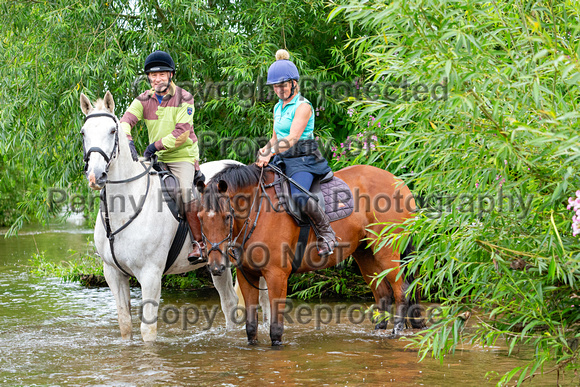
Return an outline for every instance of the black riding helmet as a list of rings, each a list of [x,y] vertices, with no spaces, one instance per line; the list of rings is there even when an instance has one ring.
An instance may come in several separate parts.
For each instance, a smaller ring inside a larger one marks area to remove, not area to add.
[[[145,73],[165,71],[175,72],[175,64],[172,58],[168,53],[163,51],[158,50],[148,55],[145,61],[144,68]]]

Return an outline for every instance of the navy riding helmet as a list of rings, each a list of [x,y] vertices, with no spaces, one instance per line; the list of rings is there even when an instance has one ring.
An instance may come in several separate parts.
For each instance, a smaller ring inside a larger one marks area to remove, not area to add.
[[[145,73],[165,71],[175,72],[175,64],[172,58],[168,53],[163,51],[158,50],[148,55],[145,61],[144,68]]]
[[[276,60],[269,68],[267,76],[267,80],[266,85],[272,85],[282,83],[291,80],[299,80],[299,75],[298,70],[294,63],[288,60],[289,56],[286,50],[279,50],[276,55]]]

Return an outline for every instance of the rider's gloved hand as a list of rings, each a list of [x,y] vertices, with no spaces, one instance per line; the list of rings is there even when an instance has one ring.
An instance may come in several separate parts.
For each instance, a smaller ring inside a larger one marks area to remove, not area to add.
[[[155,143],[152,143],[148,145],[144,153],[144,158],[146,159],[150,159],[153,155],[154,153],[158,151],[158,150],[155,145]]]
[[[138,157],[139,157],[133,141],[134,140],[129,140],[129,146],[131,154],[133,161],[138,161]]]
[[[194,180],[194,186],[197,186],[197,183],[200,182],[205,182],[205,177],[203,173],[199,170],[197,170],[195,171]]]

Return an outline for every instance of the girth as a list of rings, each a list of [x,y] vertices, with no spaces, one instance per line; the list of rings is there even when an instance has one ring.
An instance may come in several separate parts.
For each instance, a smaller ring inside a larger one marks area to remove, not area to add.
[[[300,187],[298,188],[317,200],[320,207],[323,208],[329,217],[331,222],[342,219],[348,216],[352,213],[354,206],[354,202],[352,193],[348,185],[343,181],[331,173],[322,177],[315,177],[309,192]],[[275,171],[276,176],[274,181],[267,186],[274,186],[278,200],[278,202],[295,221],[300,228],[300,232],[292,262],[292,273],[295,273],[301,265],[306,249],[311,226],[310,221],[306,215],[301,212],[292,198],[290,188],[290,184],[294,184],[287,176],[279,171]]]

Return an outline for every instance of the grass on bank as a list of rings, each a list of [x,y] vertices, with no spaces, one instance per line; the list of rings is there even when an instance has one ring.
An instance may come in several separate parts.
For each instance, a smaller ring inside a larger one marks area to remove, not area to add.
[[[289,297],[305,300],[320,299],[368,299],[373,297],[370,289],[363,280],[357,267],[352,258],[336,267],[314,272],[291,276],[288,285],[288,291]],[[88,287],[108,287],[103,272],[103,264],[101,258],[94,253],[69,251],[69,256],[58,262],[47,258],[44,252],[34,253],[29,261],[30,265],[30,273],[38,277],[57,277],[66,282],[75,282]],[[182,290],[214,287],[208,270],[202,269],[182,274],[163,275],[162,280],[162,289]],[[135,278],[131,277],[130,282],[132,286],[140,286]]]

